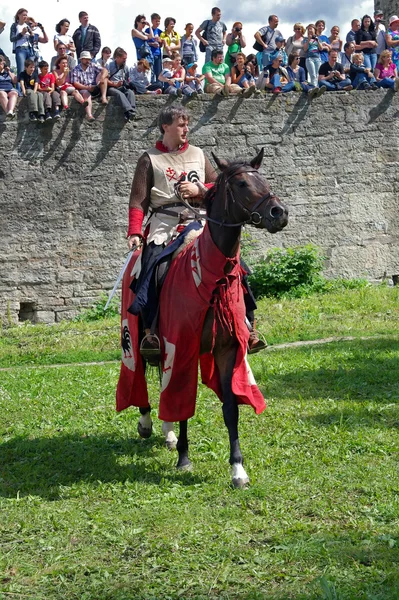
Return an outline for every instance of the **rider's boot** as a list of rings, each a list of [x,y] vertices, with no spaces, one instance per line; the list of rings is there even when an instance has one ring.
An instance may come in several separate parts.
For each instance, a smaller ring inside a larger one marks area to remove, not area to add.
[[[265,349],[267,346],[267,342],[259,337],[256,328],[256,323],[254,320],[251,324],[250,336],[248,342],[248,354],[253,354]]]

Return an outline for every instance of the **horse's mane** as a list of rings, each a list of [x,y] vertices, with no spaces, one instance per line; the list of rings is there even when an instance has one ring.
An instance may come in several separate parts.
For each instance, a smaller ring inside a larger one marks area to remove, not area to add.
[[[209,189],[204,198],[204,202],[206,209],[207,213],[209,213],[215,196],[217,191],[221,185],[224,185],[225,180],[232,176],[239,168],[244,167],[251,167],[250,163],[243,159],[237,159],[230,162],[227,168],[220,172],[212,188]]]

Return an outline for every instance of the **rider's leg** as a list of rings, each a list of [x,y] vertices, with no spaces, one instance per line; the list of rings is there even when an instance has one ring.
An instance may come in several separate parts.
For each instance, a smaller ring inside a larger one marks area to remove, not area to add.
[[[244,295],[244,299],[246,310],[246,317],[250,325],[250,337],[248,343],[248,353],[250,354],[258,352],[266,348],[268,343],[259,338],[256,329],[255,315],[254,312],[257,308],[256,301],[248,281],[247,275],[245,275],[242,280],[243,285],[246,291]],[[241,265],[248,274],[250,270],[241,257]]]

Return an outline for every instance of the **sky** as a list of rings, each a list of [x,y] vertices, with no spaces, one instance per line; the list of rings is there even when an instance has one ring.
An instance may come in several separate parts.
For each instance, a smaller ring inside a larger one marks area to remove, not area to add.
[[[65,17],[71,22],[70,31],[73,32],[79,25],[78,14],[82,9],[89,13],[89,21],[99,29],[103,46],[108,45],[112,50],[117,46],[123,47],[128,54],[128,63],[132,64],[137,60],[130,33],[138,13],[143,11],[149,21],[151,13],[156,12],[161,15],[162,22],[167,15],[176,19],[176,31],[182,35],[186,22],[193,22],[195,29],[206,19],[210,18],[211,8],[216,5],[205,0],[193,2],[185,2],[181,0],[153,1],[134,4],[129,0],[109,0],[103,3],[93,0],[35,0],[24,5],[10,0],[0,8],[0,20],[7,23],[5,30],[0,36],[0,46],[13,61],[11,44],[9,40],[9,30],[15,14],[19,8],[26,8],[32,17],[43,24],[49,37],[49,43],[40,45],[43,58],[49,61],[54,54],[52,41],[55,31],[55,24]],[[247,39],[246,54],[252,53],[253,35],[261,27],[267,24],[267,16],[272,13],[276,14],[280,20],[279,28],[287,39],[292,33],[294,22],[301,22],[306,25],[320,18],[326,20],[326,35],[328,35],[332,26],[337,24],[341,29],[341,38],[345,39],[347,33],[350,29],[350,21],[354,18],[360,18],[365,14],[373,15],[374,7],[373,0],[358,1],[336,0],[276,0],[272,3],[265,0],[242,0],[236,3],[229,0],[215,0],[222,11],[222,18],[230,32],[234,20],[243,22],[243,32]],[[203,61],[204,53],[200,58],[200,65]]]

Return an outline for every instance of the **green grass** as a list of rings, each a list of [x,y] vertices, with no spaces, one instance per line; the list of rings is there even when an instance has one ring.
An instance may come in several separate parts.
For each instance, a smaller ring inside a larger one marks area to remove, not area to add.
[[[274,600],[395,600],[399,597],[399,409],[399,351],[397,290],[373,288],[364,296],[359,292],[280,302],[282,309],[269,300],[261,301],[259,321],[270,342],[279,342],[335,335],[378,335],[387,337],[273,351],[250,358],[254,374],[268,402],[268,410],[257,418],[247,407],[241,410],[240,427],[241,443],[252,486],[244,492],[229,486],[228,443],[219,401],[204,387],[199,388],[196,416],[189,423],[190,455],[195,467],[193,473],[178,473],[174,467],[178,456],[164,449],[158,421],[152,439],[140,441],[136,432],[138,411],[114,412],[114,398],[119,364],[11,370],[0,373],[0,598],[120,600],[160,598]],[[116,321],[92,324],[65,324],[55,327],[26,327],[5,331],[0,345],[2,364],[68,362],[81,356],[93,361],[116,350],[118,332]],[[158,388],[154,373],[150,378],[150,390],[155,408]],[[101,351],[94,340],[101,339]]]

